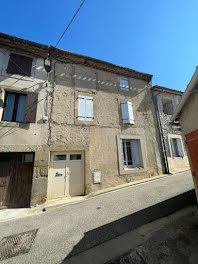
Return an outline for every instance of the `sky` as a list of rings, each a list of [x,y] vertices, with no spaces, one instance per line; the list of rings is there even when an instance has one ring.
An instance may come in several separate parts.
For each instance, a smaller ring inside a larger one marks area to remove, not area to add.
[[[184,91],[192,76],[198,63],[198,0],[86,0],[83,6],[75,20],[58,46],[59,48],[92,57],[113,63],[139,71],[148,73],[153,75],[153,85],[159,85],[178,90]],[[55,45],[67,25],[75,12],[79,7],[82,0],[8,0],[1,2],[1,10],[0,23],[0,31],[12,35],[48,45]]]

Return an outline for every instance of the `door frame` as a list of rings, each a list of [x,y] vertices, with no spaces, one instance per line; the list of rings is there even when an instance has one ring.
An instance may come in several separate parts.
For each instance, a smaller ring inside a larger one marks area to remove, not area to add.
[[[84,175],[82,175],[84,182],[84,195],[85,193],[85,151],[81,150],[80,151],[76,150],[72,150],[68,151],[51,151],[50,154],[50,158],[49,175],[47,191],[47,197],[50,199],[57,199],[55,198],[51,198],[52,188],[52,183],[53,175],[52,177],[53,169],[53,156],[56,155],[66,155],[66,165],[68,161],[69,160],[67,160],[70,154],[81,154],[83,158],[82,157],[82,162],[83,168],[81,173]],[[64,184],[65,184],[64,189],[64,195],[56,198],[66,197],[70,197],[69,188],[69,181],[70,173],[71,172],[67,171],[67,165],[66,168],[66,174]]]

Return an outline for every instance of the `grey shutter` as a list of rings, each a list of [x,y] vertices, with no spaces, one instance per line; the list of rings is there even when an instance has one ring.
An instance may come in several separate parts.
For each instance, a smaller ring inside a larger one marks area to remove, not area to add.
[[[123,147],[123,141],[121,138],[120,140],[121,154],[121,155],[122,168],[124,168],[124,160]]]
[[[83,96],[79,95],[78,98],[78,120],[80,120],[84,121],[86,116],[86,103],[85,96]]]
[[[128,108],[128,102],[126,101],[121,101],[121,105],[122,119],[123,123],[129,123],[129,119]]]
[[[86,111],[86,115],[85,116],[87,121],[93,121],[94,117],[93,116],[93,97],[86,96],[85,98],[86,102],[86,106],[85,107]]]
[[[135,124],[134,120],[133,107],[132,103],[131,102],[127,102],[128,106],[128,111],[129,123],[131,124]]]
[[[133,163],[133,167],[141,167],[140,155],[139,140],[131,140],[132,157]]]
[[[180,158],[181,157],[185,156],[184,155],[183,149],[182,146],[181,139],[179,138],[177,138],[177,145]]]
[[[26,102],[24,118],[24,122],[29,123],[35,123],[36,121],[37,104],[38,102],[38,93],[32,92],[33,93],[28,93],[26,98]]]

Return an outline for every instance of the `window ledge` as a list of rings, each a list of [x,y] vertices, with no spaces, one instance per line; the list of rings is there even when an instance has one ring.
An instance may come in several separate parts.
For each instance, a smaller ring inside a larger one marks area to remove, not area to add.
[[[11,78],[12,78],[25,81],[29,81],[33,82],[34,81],[34,77],[32,75],[31,77],[15,74],[10,74],[6,72],[4,72],[3,75],[8,77]]]
[[[29,123],[17,122],[4,121],[0,121],[0,127],[14,127],[23,128],[27,128],[29,125]]]
[[[120,175],[131,174],[144,173],[149,171],[145,168],[124,168],[120,173]]]

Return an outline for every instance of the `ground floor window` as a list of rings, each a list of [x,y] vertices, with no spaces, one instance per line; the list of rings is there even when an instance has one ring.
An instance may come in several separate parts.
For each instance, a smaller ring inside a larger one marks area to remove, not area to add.
[[[142,166],[141,161],[141,155],[140,140],[136,139],[122,139],[121,142],[121,152],[122,158],[123,168],[137,168]]]
[[[171,138],[171,142],[172,150],[173,157],[183,157],[184,155],[182,144],[181,139],[179,138]]]

